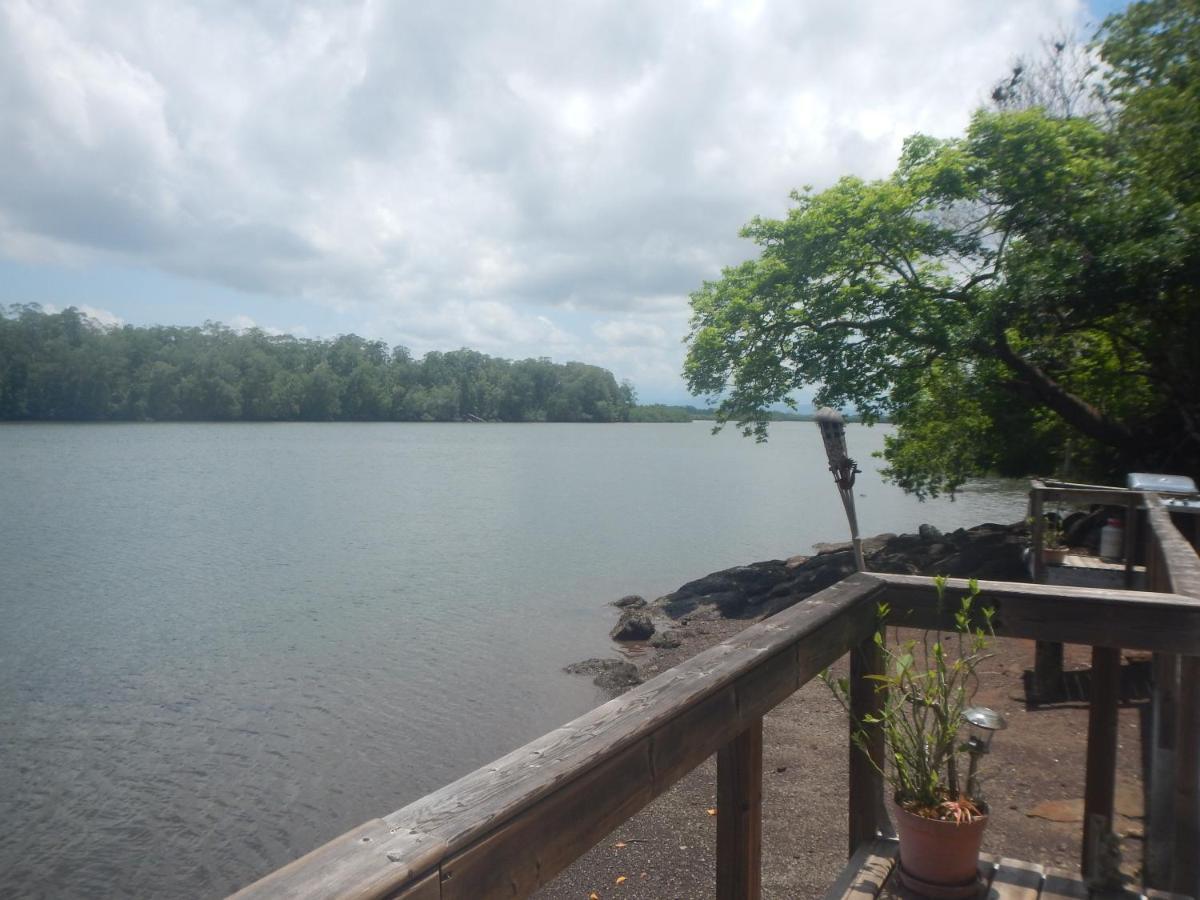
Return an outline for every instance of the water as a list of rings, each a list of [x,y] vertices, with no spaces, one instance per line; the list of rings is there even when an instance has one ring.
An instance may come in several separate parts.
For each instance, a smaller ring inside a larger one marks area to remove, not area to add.
[[[814,542],[844,537],[844,519],[813,424],[777,423],[767,446],[695,425],[27,425],[0,427],[0,889],[24,896],[221,896],[367,819],[386,813],[603,701],[587,679],[562,674],[565,663],[611,653],[612,599],[633,591],[653,597],[719,567],[806,552]],[[947,528],[1022,517],[1021,486],[979,485],[951,502],[920,504],[880,481],[871,462],[856,487],[863,532],[912,531],[925,520]],[[861,461],[882,444],[883,430],[850,427],[850,449]]]

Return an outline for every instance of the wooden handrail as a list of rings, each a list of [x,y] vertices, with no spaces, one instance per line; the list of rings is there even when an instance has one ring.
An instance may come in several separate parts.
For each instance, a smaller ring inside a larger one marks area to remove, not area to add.
[[[728,745],[768,711],[869,635],[876,619],[874,597],[883,585],[869,576],[855,575],[703,652],[641,686],[382,819],[374,820],[310,853],[243,890],[236,897],[352,898],[525,896],[549,880],[609,832],[722,747]]]
[[[1150,755],[1144,876],[1149,886],[1200,896],[1200,689],[1200,653],[1193,649],[1179,654],[1156,653],[1153,662],[1154,692],[1151,713]],[[1200,557],[1171,521],[1168,507],[1157,494],[1146,494],[1148,588],[1200,600]]]
[[[368,822],[245,888],[236,897],[404,898],[411,900],[526,896],[547,882],[589,848],[715,752],[723,758],[718,831],[726,836],[717,868],[721,897],[754,897],[759,847],[756,798],[761,774],[761,717],[843,654],[867,640],[875,625],[876,600],[887,599],[897,625],[949,625],[939,608],[933,578],[857,574],[711,648],[628,693],[386,817]],[[1191,654],[1200,653],[1200,601],[1168,594],[984,582],[980,589],[997,606],[996,633],[1030,638],[1045,633],[1063,641]],[[882,784],[861,774],[851,776],[851,829],[864,841],[883,826],[875,811]],[[949,605],[968,583],[948,581]],[[857,671],[870,671],[869,659]]]

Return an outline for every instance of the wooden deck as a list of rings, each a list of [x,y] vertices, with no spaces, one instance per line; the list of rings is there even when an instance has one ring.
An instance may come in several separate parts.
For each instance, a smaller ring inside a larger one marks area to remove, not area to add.
[[[1188,900],[1178,895],[1155,891],[1142,894],[1127,890],[1122,892],[1091,893],[1079,876],[1065,871],[1007,858],[982,854],[980,866],[980,890],[978,895],[981,900],[1128,900]],[[825,900],[872,900],[876,898],[895,898],[899,900],[919,900],[918,896],[905,889],[895,876],[897,867],[898,845],[894,840],[881,839],[864,844],[856,852],[839,878],[826,894]]]
[[[527,897],[711,755],[717,755],[716,893],[719,900],[758,900],[761,896],[762,716],[840,657],[849,654],[852,717],[862,722],[881,699],[872,682],[884,665],[874,638],[878,606],[883,601],[907,628],[953,629],[953,612],[973,586],[958,578],[940,585],[932,578],[860,572],[836,583],[493,762],[385,816],[374,818],[239,891],[238,900],[479,900]],[[1127,650],[1154,653],[1155,680],[1144,878],[1147,884],[1200,898],[1200,706],[1200,557],[1174,526],[1159,497],[1137,495],[1146,512],[1144,553],[1150,591],[1000,582],[978,584],[993,608],[995,635],[1091,645],[1093,679],[1089,698],[1081,870],[1100,871],[1099,852],[1112,832],[1121,654]],[[829,896],[860,898],[897,895],[887,883],[896,862],[885,808],[883,776],[848,739],[847,837],[854,862]],[[1085,887],[1072,876],[1001,858],[986,873],[989,898],[1084,897]],[[865,738],[873,758],[882,758],[882,730],[873,726]]]

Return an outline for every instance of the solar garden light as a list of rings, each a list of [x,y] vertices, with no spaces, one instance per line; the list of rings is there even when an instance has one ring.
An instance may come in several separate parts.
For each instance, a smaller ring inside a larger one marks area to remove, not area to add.
[[[990,746],[995,733],[1008,727],[1005,718],[998,712],[986,707],[969,707],[963,711],[963,717],[969,725],[968,737],[963,747],[969,755],[969,762],[967,786],[967,796],[976,797],[978,792],[977,771],[980,758],[990,752]]]
[[[815,419],[820,429],[830,467],[848,518],[856,568],[860,572],[866,570],[854,503],[853,488],[855,477],[860,471],[855,461],[848,456],[845,432],[845,420],[841,413],[826,406],[816,413]]]

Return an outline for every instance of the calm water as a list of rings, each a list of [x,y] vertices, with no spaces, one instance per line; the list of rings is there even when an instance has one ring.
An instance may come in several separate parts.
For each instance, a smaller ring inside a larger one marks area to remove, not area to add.
[[[845,525],[814,425],[782,422],[766,446],[697,425],[121,425],[0,427],[0,892],[23,896],[220,896],[368,818],[388,812],[601,702],[588,680],[562,674],[562,665],[588,656],[612,654],[610,600],[630,591],[655,596],[719,567],[807,551],[815,541],[843,538]],[[945,528],[1021,518],[1025,501],[1018,488],[982,485],[951,502],[917,504],[868,471],[858,481],[863,532],[913,530],[925,520]],[[851,451],[864,462],[881,445],[883,429],[850,428]]]

